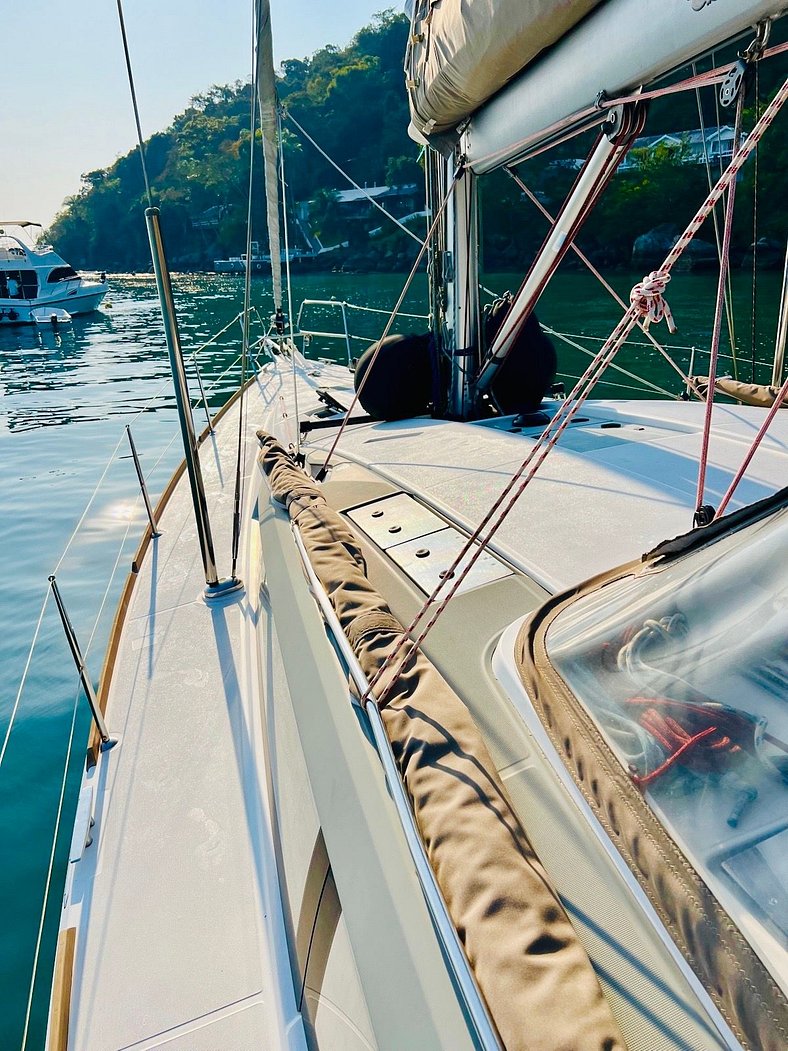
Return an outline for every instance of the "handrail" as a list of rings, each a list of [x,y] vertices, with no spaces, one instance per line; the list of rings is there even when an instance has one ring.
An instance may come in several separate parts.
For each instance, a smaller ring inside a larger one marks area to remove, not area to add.
[[[294,336],[309,339],[313,337],[328,339],[340,339],[345,341],[348,367],[353,368],[351,340],[363,341],[370,344],[376,342],[374,338],[357,335],[350,332],[348,324],[347,311],[351,310],[375,314],[389,315],[389,311],[379,308],[363,306],[336,299],[305,299],[301,302],[296,320]],[[341,310],[343,330],[339,332],[329,332],[311,329],[304,329],[301,324],[304,308],[310,306],[337,309]],[[428,315],[399,312],[398,316],[414,319],[429,321]],[[302,353],[305,346],[302,342]]]
[[[464,1002],[467,1013],[484,1051],[502,1051],[501,1044],[442,894],[422,841],[376,700],[369,687],[369,682],[362,669],[341,626],[323,586],[313,569],[296,524],[291,523],[293,535],[312,592],[334,641],[362,698],[376,748],[418,878],[443,951],[451,968],[455,982]]]

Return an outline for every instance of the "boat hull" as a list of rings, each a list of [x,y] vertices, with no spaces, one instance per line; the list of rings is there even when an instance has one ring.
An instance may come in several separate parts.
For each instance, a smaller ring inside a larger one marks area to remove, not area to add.
[[[24,300],[5,298],[0,300],[0,324],[4,325],[33,324],[47,318],[47,313],[50,309],[56,316],[65,309],[71,316],[89,313],[97,309],[106,295],[110,286],[105,282],[75,288],[61,294]]]

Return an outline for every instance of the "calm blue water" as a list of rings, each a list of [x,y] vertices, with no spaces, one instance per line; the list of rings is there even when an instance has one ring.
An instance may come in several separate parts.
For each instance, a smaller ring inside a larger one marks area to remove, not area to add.
[[[166,352],[151,277],[116,278],[104,309],[57,332],[30,327],[0,328],[0,662],[0,739],[4,737],[47,588],[47,576],[55,571],[94,679],[98,676],[116,601],[144,523],[136,480],[122,428],[130,422],[154,502],[181,457]],[[76,675],[52,601],[47,606],[0,778],[0,895],[4,913],[0,931],[0,1049],[20,1046],[77,684]],[[50,906],[46,920],[28,1047],[43,1047],[49,982],[65,863],[88,723],[84,698],[78,700],[74,754],[67,778],[59,846],[54,859]],[[176,277],[176,300],[185,350],[192,351],[231,321],[242,307],[242,282],[238,277]],[[567,273],[551,285],[539,314],[543,322],[567,332],[603,337],[620,315],[589,277]],[[294,301],[331,296],[380,309],[392,307],[403,281],[400,276],[313,275],[294,282]],[[671,283],[669,298],[680,327],[673,344],[707,346],[713,311],[714,279],[682,274]],[[199,355],[205,386],[218,381],[209,399],[218,408],[235,388],[239,368],[219,378],[239,353],[241,330],[237,322]],[[675,393],[681,383],[649,346],[631,346],[622,351],[620,364]],[[766,358],[776,323],[777,275],[765,275],[759,282],[758,356]],[[745,274],[735,278],[740,347],[749,360],[751,288]],[[350,330],[372,337],[381,333],[386,317],[350,313]],[[315,311],[303,326],[334,330],[339,326],[340,312]],[[558,344],[561,373],[577,373],[581,353]],[[631,396],[633,380],[617,374],[601,394]],[[109,461],[109,469],[89,512],[61,561],[61,555]],[[272,304],[261,281],[253,282],[253,302],[266,318]],[[421,276],[404,309],[422,313],[426,283]],[[489,275],[485,283],[498,290],[518,284],[513,276]],[[623,275],[614,282],[625,299],[634,279]],[[330,345],[315,339],[311,351],[325,355]],[[422,321],[404,321],[403,330],[424,330]],[[194,417],[200,430],[205,419],[197,409]],[[686,366],[688,349],[676,353]]]

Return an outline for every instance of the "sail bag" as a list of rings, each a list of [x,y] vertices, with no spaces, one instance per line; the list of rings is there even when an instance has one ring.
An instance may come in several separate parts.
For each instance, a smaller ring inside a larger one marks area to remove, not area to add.
[[[406,63],[408,91],[413,124],[424,136],[452,130],[524,68],[543,50],[556,42],[602,0],[416,0],[412,35]]]
[[[507,1051],[623,1051],[624,1043],[591,964],[518,819],[480,733],[464,703],[419,650],[408,661],[381,705],[381,715],[431,864],[479,986]],[[272,437],[259,430],[260,458],[275,500],[287,506],[291,520],[296,524],[312,565],[367,678],[371,679],[403,636],[403,628],[368,580],[361,545],[345,519],[328,505],[320,490]]]

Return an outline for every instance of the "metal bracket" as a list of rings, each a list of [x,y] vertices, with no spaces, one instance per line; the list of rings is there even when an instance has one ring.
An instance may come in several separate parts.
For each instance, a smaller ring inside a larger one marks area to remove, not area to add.
[[[730,107],[736,100],[745,85],[745,78],[753,63],[759,61],[768,43],[771,31],[771,22],[767,20],[758,24],[756,28],[756,35],[744,51],[740,52],[737,62],[731,67],[720,87],[720,104],[724,107]]]
[[[720,88],[720,93],[719,97],[721,106],[728,107],[732,105],[736,100],[741,90],[748,67],[748,63],[740,58],[728,72]]]

